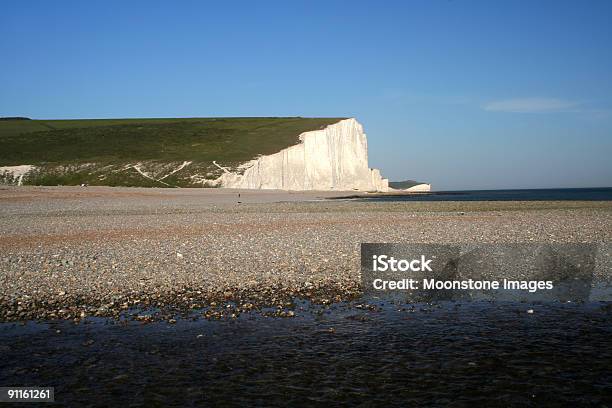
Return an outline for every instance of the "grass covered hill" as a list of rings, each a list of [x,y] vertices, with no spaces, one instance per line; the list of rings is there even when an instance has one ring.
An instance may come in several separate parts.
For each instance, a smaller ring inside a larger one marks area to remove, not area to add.
[[[29,120],[25,118],[7,118],[0,121],[0,166],[30,165],[35,167],[23,179],[24,184],[58,185],[72,185],[84,183],[95,185],[153,186],[205,186],[207,180],[214,180],[223,172],[214,162],[231,170],[236,169],[239,165],[260,155],[272,154],[298,142],[298,137],[302,132],[320,129],[337,122],[343,118],[305,118],[297,117],[283,118],[272,117],[268,118],[194,118],[172,119]],[[4,182],[10,182],[10,174],[4,173]]]

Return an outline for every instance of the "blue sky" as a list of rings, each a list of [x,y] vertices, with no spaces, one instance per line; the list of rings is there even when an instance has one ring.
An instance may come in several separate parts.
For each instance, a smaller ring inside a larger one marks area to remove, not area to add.
[[[3,1],[0,16],[0,116],[28,116],[34,118],[84,118],[234,116],[356,116],[364,125],[368,136],[371,165],[393,180],[416,179],[432,182],[435,189],[517,188],[612,186],[612,1],[489,1],[429,0],[425,1],[265,1],[225,2],[87,1]]]

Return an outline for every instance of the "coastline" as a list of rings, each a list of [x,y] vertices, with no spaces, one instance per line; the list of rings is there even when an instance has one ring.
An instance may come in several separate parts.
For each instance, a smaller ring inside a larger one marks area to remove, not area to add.
[[[491,243],[512,242],[612,242],[612,202],[581,202],[565,201],[537,202],[367,202],[347,200],[322,200],[342,193],[316,192],[302,193],[256,190],[111,188],[107,187],[11,187],[0,189],[0,246],[3,254],[0,258],[0,321],[16,321],[34,319],[69,319],[77,321],[92,316],[157,320],[172,320],[177,315],[197,311],[202,318],[225,318],[273,305],[279,317],[292,317],[293,298],[302,298],[322,305],[360,297],[359,242],[438,243],[469,242]]]

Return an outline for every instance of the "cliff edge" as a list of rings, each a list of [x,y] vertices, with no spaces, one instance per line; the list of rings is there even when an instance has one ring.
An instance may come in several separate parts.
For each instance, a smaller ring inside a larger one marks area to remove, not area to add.
[[[300,143],[284,149],[276,153],[259,157],[242,165],[240,171],[234,172],[227,170],[218,180],[221,187],[231,188],[299,190],[331,190],[346,191],[350,190],[369,191],[388,191],[388,179],[382,178],[379,170],[368,168],[367,138],[362,125],[354,118],[339,121],[320,130],[304,132],[299,137]]]

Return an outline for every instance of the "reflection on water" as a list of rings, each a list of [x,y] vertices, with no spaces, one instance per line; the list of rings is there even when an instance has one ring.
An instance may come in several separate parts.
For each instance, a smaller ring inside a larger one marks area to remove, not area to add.
[[[0,385],[30,385],[55,386],[56,401],[68,406],[144,405],[149,406],[244,406],[257,404],[267,406],[328,405],[332,404],[397,406],[426,405],[432,406],[477,404],[486,406],[601,405],[608,403],[612,390],[610,363],[612,359],[612,304],[603,302],[586,304],[560,303],[530,304],[526,303],[447,302],[434,305],[378,304],[374,307],[355,307],[361,303],[335,305],[325,308],[301,304],[303,308],[293,319],[267,318],[252,314],[230,321],[179,320],[177,324],[157,323],[150,324],[91,321],[87,324],[55,323],[0,326],[0,350],[4,358],[0,373]]]

